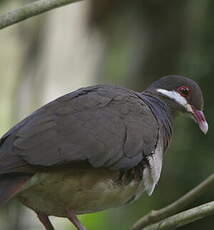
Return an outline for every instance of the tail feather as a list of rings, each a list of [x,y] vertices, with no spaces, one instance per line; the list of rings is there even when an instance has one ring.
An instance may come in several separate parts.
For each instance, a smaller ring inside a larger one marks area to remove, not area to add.
[[[4,174],[0,176],[0,206],[2,205],[12,198],[19,192],[21,191],[22,187],[32,176],[31,174],[18,174],[13,173],[9,174]]]

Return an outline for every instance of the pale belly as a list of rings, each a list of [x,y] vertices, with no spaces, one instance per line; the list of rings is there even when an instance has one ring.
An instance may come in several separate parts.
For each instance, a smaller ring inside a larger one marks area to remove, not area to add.
[[[67,210],[73,210],[76,214],[80,214],[94,212],[105,209],[120,206],[138,198],[144,190],[143,183],[133,179],[130,183],[118,183],[115,178],[119,178],[119,171],[111,171],[103,169],[98,169],[90,170],[90,174],[87,170],[67,169],[59,172],[38,173],[28,182],[22,192],[18,196],[18,198],[22,203],[36,211],[43,212],[50,215],[65,217]]]

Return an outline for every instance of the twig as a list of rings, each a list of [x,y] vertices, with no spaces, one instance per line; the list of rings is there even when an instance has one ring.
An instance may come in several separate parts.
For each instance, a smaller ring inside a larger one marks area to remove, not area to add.
[[[0,29],[2,29],[9,26],[32,17],[43,13],[50,10],[75,2],[79,1],[81,0],[39,0],[32,3],[26,5],[13,11],[0,15]]]
[[[195,221],[211,215],[214,215],[214,201],[207,203],[191,209],[184,211],[173,216],[167,218],[159,222],[148,226],[148,227],[142,229],[145,230],[166,230],[175,229],[177,228],[193,222]]]
[[[140,219],[133,225],[132,230],[139,230],[148,225],[156,222],[175,214],[184,209],[184,207],[190,204],[209,189],[210,189],[210,186],[214,184],[214,174],[211,174],[208,178],[196,187],[179,199],[173,203],[166,207],[156,211],[152,211]]]

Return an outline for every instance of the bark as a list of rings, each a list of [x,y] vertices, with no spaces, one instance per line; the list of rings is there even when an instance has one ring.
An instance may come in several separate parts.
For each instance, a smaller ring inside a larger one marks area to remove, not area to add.
[[[59,7],[79,1],[80,0],[40,0],[26,5],[20,8],[10,12],[0,15],[0,29],[2,29],[9,26],[32,17],[43,13]]]

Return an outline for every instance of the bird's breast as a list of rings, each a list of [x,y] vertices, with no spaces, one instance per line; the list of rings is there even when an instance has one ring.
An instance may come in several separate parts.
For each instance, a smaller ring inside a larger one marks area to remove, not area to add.
[[[67,169],[62,171],[37,173],[29,182],[18,196],[18,199],[27,206],[36,211],[40,211],[49,215],[60,216],[66,216],[66,210],[71,209],[77,213],[75,214],[81,214],[93,212],[109,208],[120,206],[138,198],[144,190],[144,188],[140,180],[136,178],[126,181],[122,179],[119,171],[113,171],[105,169]]]

